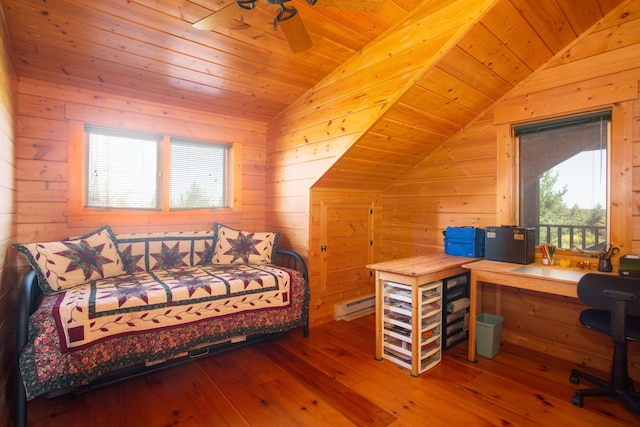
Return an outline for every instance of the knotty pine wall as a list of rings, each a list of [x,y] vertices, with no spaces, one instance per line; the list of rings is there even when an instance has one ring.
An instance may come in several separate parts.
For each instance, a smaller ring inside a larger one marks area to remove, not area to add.
[[[406,20],[364,48],[362,52],[348,60],[272,120],[268,125],[267,140],[268,150],[267,221],[286,236],[285,244],[303,255],[312,266],[310,279],[311,297],[311,311],[310,322],[312,326],[333,318],[333,304],[339,301],[338,293],[329,298],[323,292],[324,285],[320,281],[315,245],[321,233],[316,218],[312,218],[310,213],[317,208],[316,201],[311,201],[311,193],[324,175],[347,150],[376,123],[440,56],[445,47],[459,39],[494,0],[467,0],[455,2],[433,3],[416,14],[409,15]],[[369,195],[369,203],[374,202],[380,189],[362,191],[362,198]],[[356,291],[351,291],[350,295],[370,293],[371,286],[367,285]],[[349,188],[329,188],[339,194],[349,193]],[[353,182],[353,189],[361,192],[363,183]],[[450,15],[467,19],[444,19]],[[320,191],[328,190],[319,183]]]
[[[16,217],[15,203],[16,191],[14,178],[16,165],[14,157],[15,133],[15,117],[17,106],[16,94],[17,88],[17,81],[13,66],[7,51],[7,36],[4,26],[0,26],[0,426],[9,425],[10,413],[8,407],[7,392],[12,384],[13,376],[11,375],[15,353],[15,310],[17,291],[17,277],[15,269],[15,263],[16,255],[10,245],[14,241],[16,233],[15,221]]]
[[[22,242],[49,241],[82,234],[103,225],[110,225],[115,233],[211,229],[215,221],[248,231],[265,231],[265,124],[250,120],[228,117],[111,95],[24,79],[19,83],[18,106],[18,134],[16,154],[17,176],[17,241]],[[67,205],[69,181],[68,161],[81,161],[69,157],[70,121],[80,121],[105,126],[114,126],[128,129],[166,133],[176,136],[214,141],[241,143],[242,149],[240,191],[237,206],[233,211],[224,210],[201,213],[172,213],[164,217],[117,215],[117,211],[107,212],[96,218],[80,220],[68,217]]]
[[[624,242],[625,253],[640,253],[640,97],[638,92],[640,73],[640,10],[631,10],[636,19],[624,20],[614,17],[593,34],[583,39],[520,87],[473,124],[468,126],[436,150],[383,194],[383,256],[385,260],[443,250],[442,231],[447,226],[471,225],[481,227],[512,223],[506,212],[504,195],[512,184],[501,178],[497,142],[503,137],[497,133],[503,123],[517,123],[612,107],[619,122],[612,136],[619,148],[611,173],[622,185],[612,185],[611,194],[615,201],[616,223],[611,225],[617,230],[612,239],[614,243]],[[607,338],[580,325],[577,317],[584,307],[577,299],[547,296],[535,293],[501,288],[502,310],[504,320],[503,340],[606,371],[610,365],[612,346]],[[482,293],[483,309],[491,313],[494,308],[496,286],[485,285]],[[640,344],[632,342],[630,359],[632,376],[640,374]]]
[[[319,297],[315,247],[320,232],[314,212],[320,192],[342,198],[350,196],[354,189],[314,189],[314,184],[335,161],[384,111],[376,101],[393,101],[393,93],[387,93],[390,87],[399,88],[412,81],[412,73],[405,74],[389,60],[388,69],[399,73],[395,82],[380,85],[381,78],[369,74],[357,57],[342,68],[334,76],[347,75],[349,79],[325,81],[269,125],[268,150],[264,146],[266,127],[259,123],[183,109],[69,87],[49,85],[38,81],[24,80],[19,84],[18,133],[16,153],[17,181],[17,241],[45,241],[83,233],[103,224],[69,225],[66,215],[68,177],[67,173],[69,120],[91,120],[94,124],[138,126],[145,130],[169,128],[184,136],[191,136],[194,129],[206,129],[214,136],[222,123],[226,130],[220,137],[227,138],[230,133],[243,142],[242,187],[242,206],[239,212],[229,213],[215,212],[203,219],[183,217],[163,225],[140,221],[135,224],[112,220],[107,213],[99,222],[111,224],[116,232],[192,229],[209,228],[214,220],[251,231],[274,227],[283,232],[283,243],[306,256],[312,268],[312,322],[329,320],[335,298]],[[442,250],[442,230],[448,225],[495,225],[497,218],[497,186],[496,128],[492,113],[481,118],[438,149],[410,174],[389,189],[362,193],[359,197],[382,205],[375,225],[376,243],[385,259]],[[531,316],[519,323],[517,312],[509,313],[504,337],[513,341],[520,325],[535,325],[536,315],[567,309],[568,303],[560,301],[561,310],[548,300],[526,296],[525,302],[533,305]],[[603,56],[608,49],[628,49],[628,38],[637,36],[639,25],[609,29],[613,35],[589,42],[587,49]],[[523,344],[546,351],[545,345],[558,355],[557,337],[550,335],[544,340],[534,334],[544,334],[544,329],[529,330],[523,329]],[[607,56],[584,65],[591,71],[612,67]],[[491,286],[485,288],[486,309],[491,309]],[[361,96],[377,84],[379,97]],[[574,312],[562,318],[569,325],[576,317]],[[640,180],[634,172],[635,188],[640,190]],[[612,68],[605,72],[615,75],[622,70]],[[640,232],[634,232],[634,242],[640,242]],[[575,327],[575,335],[584,333],[583,328]],[[553,82],[559,87],[563,84],[559,78]],[[598,357],[606,364],[603,351]],[[588,349],[589,340],[581,339]],[[638,143],[637,123],[634,134]],[[638,117],[636,101],[634,115]],[[564,61],[571,63],[573,56]]]

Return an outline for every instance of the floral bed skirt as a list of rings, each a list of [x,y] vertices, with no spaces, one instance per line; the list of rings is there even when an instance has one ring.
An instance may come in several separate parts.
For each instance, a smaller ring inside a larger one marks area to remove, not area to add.
[[[237,336],[283,332],[305,324],[307,297],[306,283],[300,272],[286,268],[269,265],[235,265],[213,265],[119,276],[91,282],[84,286],[44,297],[38,309],[29,319],[29,339],[20,356],[20,368],[28,399],[59,389],[82,386],[107,373],[134,365],[167,359],[201,346]]]

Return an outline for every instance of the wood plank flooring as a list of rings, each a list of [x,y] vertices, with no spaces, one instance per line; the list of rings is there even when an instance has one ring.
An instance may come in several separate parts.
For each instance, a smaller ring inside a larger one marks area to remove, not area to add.
[[[296,330],[272,340],[238,349],[78,395],[34,399],[28,403],[29,426],[101,427],[126,426],[441,426],[448,425],[483,426],[621,426],[640,425],[640,418],[613,399],[586,399],[584,408],[574,407],[570,401],[575,386],[567,381],[572,364],[537,353],[532,354],[519,347],[504,345],[493,360],[481,358],[475,365],[466,361],[466,342],[446,351],[441,364],[417,378],[411,377],[407,371],[387,361],[374,361],[374,315],[369,315],[350,322],[334,322],[312,329],[309,339],[303,338],[301,330]]]

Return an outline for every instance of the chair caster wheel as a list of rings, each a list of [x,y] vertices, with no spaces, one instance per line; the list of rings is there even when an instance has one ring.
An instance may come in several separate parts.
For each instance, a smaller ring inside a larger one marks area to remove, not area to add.
[[[578,407],[583,407],[583,397],[574,395],[571,399],[572,404],[573,404]]]
[[[580,383],[580,378],[576,375],[571,374],[569,379],[571,384],[576,384],[576,385]]]

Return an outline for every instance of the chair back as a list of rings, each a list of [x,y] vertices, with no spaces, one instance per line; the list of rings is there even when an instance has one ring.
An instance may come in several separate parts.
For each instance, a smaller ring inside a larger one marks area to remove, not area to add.
[[[587,273],[579,280],[577,290],[579,299],[586,305],[596,308],[606,310],[613,311],[614,305],[614,301],[623,302],[625,306],[625,315],[640,316],[640,279],[593,273]]]

